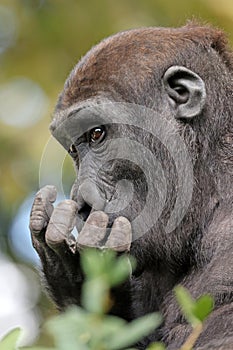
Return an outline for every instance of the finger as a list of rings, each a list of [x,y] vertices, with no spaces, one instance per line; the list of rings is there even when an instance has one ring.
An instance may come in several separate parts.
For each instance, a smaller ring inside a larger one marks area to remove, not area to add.
[[[51,215],[53,211],[53,207],[52,203],[56,200],[57,192],[55,187],[53,186],[46,186],[40,190],[36,195],[32,208],[30,216],[30,224],[29,226],[33,236],[35,236],[39,240],[44,240],[44,236],[43,235],[39,235],[46,227],[49,221]]]
[[[132,240],[132,231],[130,222],[125,218],[125,217],[121,216],[117,218],[116,218],[113,224],[110,234],[106,243],[104,247],[112,249],[115,251],[120,252],[126,252],[130,250],[130,248]]]
[[[58,204],[58,205],[54,210],[48,225],[46,232],[46,242],[50,248],[57,252],[60,255],[64,255],[68,249],[73,249],[73,237],[71,236],[71,232],[75,225],[77,212],[78,210],[77,203],[72,200],[66,200]]]
[[[81,249],[85,247],[101,247],[106,234],[106,230],[108,222],[108,218],[107,214],[101,211],[95,211],[90,214],[85,223],[77,239],[77,247]]]

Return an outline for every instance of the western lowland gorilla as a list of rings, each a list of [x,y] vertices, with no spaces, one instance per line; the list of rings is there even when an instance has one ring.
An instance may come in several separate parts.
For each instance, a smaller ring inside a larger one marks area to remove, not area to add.
[[[177,349],[192,331],[181,314],[174,297],[173,289],[176,284],[184,285],[195,299],[205,293],[210,293],[215,299],[215,309],[206,322],[204,329],[197,342],[194,349],[233,349],[233,135],[233,56],[227,46],[225,35],[219,30],[205,25],[191,22],[180,28],[143,28],[121,32],[106,39],[89,51],[74,68],[67,80],[58,101],[50,128],[52,134],[65,148],[73,160],[77,174],[71,193],[71,199],[62,201],[55,209],[52,205],[56,198],[56,189],[52,186],[43,187],[37,194],[32,208],[30,226],[34,246],[40,257],[47,288],[57,307],[61,310],[71,304],[80,304],[80,293],[83,277],[79,262],[80,252],[84,247],[109,248],[116,250],[120,254],[131,254],[136,260],[137,266],[129,280],[116,291],[112,313],[128,320],[134,319],[149,312],[158,311],[163,315],[164,322],[160,328],[136,345],[138,349],[145,349],[151,341],[164,341],[169,350]],[[71,233],[77,226],[78,237]]]

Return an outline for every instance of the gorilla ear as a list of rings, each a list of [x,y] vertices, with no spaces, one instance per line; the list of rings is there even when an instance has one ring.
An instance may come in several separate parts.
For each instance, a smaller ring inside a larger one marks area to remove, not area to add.
[[[182,66],[171,66],[165,73],[163,79],[164,86],[166,90],[170,100],[172,104],[176,110],[176,118],[182,119],[193,118],[201,113],[205,103],[206,95],[205,85],[203,81],[199,75],[188,69]]]

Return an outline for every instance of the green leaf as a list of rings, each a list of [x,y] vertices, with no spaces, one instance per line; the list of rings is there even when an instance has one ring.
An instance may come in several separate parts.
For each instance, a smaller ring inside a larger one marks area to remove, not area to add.
[[[20,346],[20,350],[56,350],[56,348],[54,348],[48,347],[50,348],[46,347],[40,347],[37,346],[33,347],[25,347],[21,348]]]
[[[162,320],[160,315],[156,313],[139,318],[133,321],[120,330],[108,340],[107,349],[112,350],[118,350],[131,345],[140,340],[142,337],[147,335],[159,326]]]
[[[14,350],[16,349],[16,345],[20,335],[21,331],[21,329],[19,328],[15,328],[6,335],[4,337],[1,341],[0,344],[0,350]]]
[[[1,341],[0,344],[0,350],[14,350],[16,349],[16,345],[20,335],[21,331],[21,329],[19,328],[15,328],[6,335],[4,337]]]
[[[99,255],[95,249],[85,249],[81,254],[81,262],[83,270],[87,277],[89,279],[97,277],[102,273],[102,263],[100,255]]]
[[[155,342],[157,343],[153,343],[148,346],[150,347],[147,347],[147,350],[166,350],[165,345],[163,343]]]
[[[114,269],[112,269],[111,273],[109,276],[109,282],[111,286],[112,287],[120,284],[121,283],[129,277],[132,270],[132,267],[131,262],[127,256],[121,256],[121,257],[117,259],[115,264]]]
[[[98,327],[99,329],[96,331],[100,334],[101,333],[102,338],[107,338],[105,337],[111,336],[115,333],[119,332],[122,329],[128,324],[125,320],[116,316],[106,315],[104,316],[106,317],[101,318],[101,327]],[[97,325],[96,327],[94,324],[95,329],[97,329]]]
[[[87,311],[100,314],[105,312],[107,307],[108,301],[108,290],[109,290],[108,286],[106,282],[103,278],[98,278],[91,280],[87,281],[83,284],[82,291],[82,304],[83,306]]]
[[[181,286],[177,286],[176,288],[175,286],[175,292],[177,300],[181,308],[184,315],[189,323],[194,327],[199,323],[201,322],[202,323],[211,312],[213,309],[214,303],[213,298],[209,295],[204,295],[199,298],[195,301],[194,301],[189,293],[185,288]]]
[[[115,334],[119,333],[123,328],[126,324],[126,321],[122,319],[115,316],[108,316],[110,315],[104,316],[99,316],[99,317],[94,314],[90,314],[89,321],[89,330],[91,334],[91,336],[90,340],[88,344],[89,348],[94,350],[99,349],[108,349],[108,340]]]
[[[99,277],[103,275],[110,274],[111,274],[111,270],[115,267],[115,252],[110,250],[86,249],[81,256],[81,261],[83,269],[86,275],[87,279],[91,279]]]
[[[199,320],[202,322],[207,318],[213,309],[214,305],[214,301],[212,296],[207,294],[202,296],[195,302],[195,303],[193,311],[194,316]]]
[[[194,310],[195,302],[192,298],[189,292],[185,288],[180,285],[179,285],[174,288],[174,289],[176,297],[177,300],[185,317],[189,323],[193,326],[195,326],[199,321],[194,314]]]
[[[77,350],[77,348],[80,350],[89,350],[86,344],[89,338],[89,333],[88,314],[82,309],[78,307],[73,306],[64,313],[60,315],[54,317],[45,323],[48,330],[54,337],[56,349],[63,350]]]

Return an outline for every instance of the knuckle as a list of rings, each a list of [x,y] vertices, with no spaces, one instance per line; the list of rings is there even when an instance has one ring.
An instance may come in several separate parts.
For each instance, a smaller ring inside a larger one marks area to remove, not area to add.
[[[66,243],[68,237],[67,233],[67,229],[65,226],[65,225],[60,224],[58,225],[49,225],[47,230],[46,233],[45,238],[47,245],[53,248],[60,246],[61,246]]]
[[[32,217],[30,221],[30,225],[29,226],[31,231],[35,232],[36,233],[40,232],[45,228],[46,224],[45,220],[41,217],[41,218],[36,217]]]

